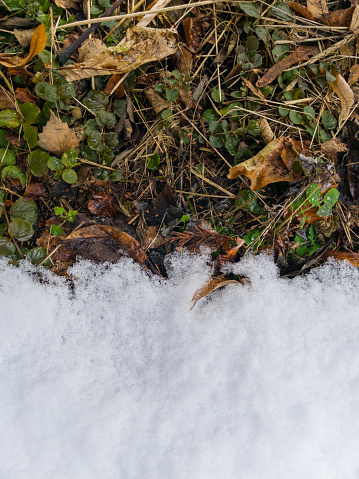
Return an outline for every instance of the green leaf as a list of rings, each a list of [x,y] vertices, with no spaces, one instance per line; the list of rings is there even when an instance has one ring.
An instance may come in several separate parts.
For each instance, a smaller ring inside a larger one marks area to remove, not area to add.
[[[281,20],[288,21],[293,21],[293,16],[287,4],[282,1],[277,1],[274,5],[269,11],[271,15]]]
[[[20,198],[11,205],[10,210],[10,214],[12,219],[18,217],[27,220],[32,224],[36,222],[38,218],[37,211],[37,206],[35,202],[27,200],[23,198]]]
[[[6,134],[5,130],[0,130],[0,148],[6,148],[8,144],[8,141],[6,139]]]
[[[248,134],[249,134],[253,136],[258,136],[259,134],[259,126],[256,120],[249,120],[247,128]]]
[[[328,82],[334,82],[336,81],[336,77],[333,75],[328,71],[326,71],[326,75],[325,75]]]
[[[148,169],[155,170],[159,168],[160,162],[160,157],[158,153],[155,153],[147,158],[147,160],[146,165]]]
[[[71,99],[75,97],[76,95],[76,91],[74,85],[70,83],[65,83],[60,86],[59,91],[60,99],[62,100]]]
[[[77,150],[71,149],[63,153],[63,154],[61,158],[62,163],[68,168],[72,168],[72,167],[76,166],[76,165],[78,161],[78,155],[76,151]]]
[[[16,248],[15,246],[9,238],[1,237],[0,238],[0,256],[4,256],[8,257],[9,256],[13,256],[16,252]]]
[[[224,92],[220,88],[216,87],[212,89],[211,94],[212,99],[217,103],[223,102],[225,100],[225,96]]]
[[[58,87],[54,85],[50,85],[49,83],[45,82],[40,82],[36,85],[35,90],[36,94],[41,98],[46,100],[50,102],[55,102],[59,101],[60,98],[58,94]]]
[[[26,259],[35,265],[39,265],[41,263],[47,258],[48,254],[47,250],[43,247],[35,247],[28,252],[26,256]],[[51,267],[51,262],[49,258],[42,266],[47,267]]]
[[[63,229],[59,226],[55,225],[51,225],[50,230],[50,234],[54,236],[61,236],[63,233]]]
[[[323,217],[329,216],[331,214],[333,206],[335,205],[339,198],[339,192],[336,188],[332,188],[327,192],[325,193],[322,206],[318,209],[317,214],[318,216]]]
[[[305,106],[303,110],[305,114],[305,119],[306,117],[307,121],[312,122],[315,120],[315,111],[312,107],[308,106]]]
[[[90,161],[97,163],[99,161],[99,157],[97,153],[87,145],[83,143],[81,147],[81,152],[82,156],[85,160]]]
[[[174,70],[173,72],[172,70],[172,74],[178,81],[182,82],[182,75],[179,70]]]
[[[172,116],[172,111],[170,109],[166,109],[161,112],[161,116],[164,120]]]
[[[230,135],[229,135],[226,140],[224,144],[225,147],[230,155],[234,156],[237,152],[238,150],[239,140],[236,136]]]
[[[0,148],[0,167],[7,166],[12,166],[16,164],[16,156],[14,152],[14,151],[4,148]]]
[[[219,122],[217,121],[211,121],[209,124],[209,129],[211,133],[215,133],[221,131],[221,126]]]
[[[179,93],[177,89],[166,89],[166,96],[167,100],[171,102],[175,102],[177,100]]]
[[[256,51],[258,50],[259,46],[259,41],[257,37],[252,35],[247,37],[246,46],[246,47],[249,52]]]
[[[26,185],[26,177],[24,173],[16,166],[8,166],[2,169],[1,176],[4,181],[8,175],[10,177],[19,179],[22,187],[22,189],[24,189]]]
[[[94,131],[88,135],[87,142],[88,145],[92,150],[96,150],[102,143],[102,134],[98,131]]]
[[[26,125],[25,125],[23,129],[24,133],[23,136],[24,138],[28,143],[29,148],[33,148],[37,145],[38,139],[38,130],[34,126]]]
[[[96,90],[91,90],[91,91],[82,101],[85,106],[89,109],[95,112],[104,109],[104,108],[109,102],[109,97],[103,92]]]
[[[30,166],[31,173],[37,177],[41,177],[46,175],[48,171],[48,162],[50,155],[46,152],[39,150],[34,150],[28,155],[27,159]]]
[[[219,115],[217,113],[214,109],[208,109],[203,113],[203,117],[209,122],[218,120],[219,119]]]
[[[115,127],[116,123],[116,117],[114,113],[106,111],[107,110],[99,110],[96,115],[96,121],[99,126],[107,129],[111,129]]]
[[[19,126],[21,122],[20,119],[18,115],[15,111],[7,110],[4,110],[0,111],[0,127],[15,128]]]
[[[37,118],[41,111],[36,105],[30,102],[28,102],[20,106],[20,110],[25,119],[25,122],[29,125],[35,122]]]
[[[47,162],[47,166],[53,171],[61,171],[64,169],[64,165],[61,160],[53,156],[49,158]]]
[[[98,130],[97,123],[95,119],[94,118],[86,121],[86,122],[84,125],[84,132],[87,136],[94,132],[97,132]]]
[[[322,195],[321,192],[319,185],[314,183],[311,183],[308,187],[306,191],[306,197],[310,204],[314,206],[320,206],[321,200]]]
[[[54,211],[55,215],[63,215],[65,211],[63,207],[54,207]]]
[[[249,16],[256,18],[260,18],[261,14],[260,12],[260,8],[257,3],[253,2],[254,3],[239,3],[239,7]]]
[[[256,215],[263,213],[263,209],[259,206],[257,195],[251,190],[240,190],[234,202],[234,207],[240,207],[244,209],[248,209],[252,213]]]
[[[290,49],[290,47],[286,44],[280,44],[282,45],[277,45],[272,49],[272,53],[274,61],[277,62],[283,58],[285,53],[289,51]]]
[[[127,101],[123,99],[116,99],[114,102],[113,106],[113,110],[116,116],[120,117],[122,116],[126,109]]]
[[[289,110],[282,108],[278,108],[278,113],[283,117],[287,116],[289,114]]]
[[[298,114],[298,112],[294,110],[290,110],[289,115],[289,117],[292,122],[293,123],[297,125],[301,124],[303,121],[302,117]]]
[[[6,230],[7,229],[7,225],[4,223],[0,223],[0,238]]]
[[[112,149],[116,147],[119,143],[119,139],[117,134],[114,132],[110,132],[103,134],[103,140],[105,145]]]
[[[215,148],[221,148],[223,145],[223,140],[218,136],[211,135],[209,138],[209,141],[211,145]]]
[[[253,67],[257,68],[258,67],[262,64],[263,60],[263,56],[257,53],[251,57],[251,62],[253,66]]]
[[[269,43],[271,39],[270,35],[268,31],[265,27],[258,27],[254,29],[256,34],[265,44],[267,44]]]
[[[76,173],[73,169],[69,168],[70,169],[65,169],[63,173],[62,174],[62,179],[66,182],[70,184],[72,184],[76,182],[78,178]]]
[[[122,178],[122,172],[120,170],[116,170],[112,172],[111,172],[109,176],[109,179],[112,181],[120,181]]]
[[[20,241],[26,241],[30,239],[34,234],[34,230],[31,223],[27,220],[19,217],[15,217],[10,223],[8,228],[8,232],[10,236]]]
[[[329,130],[335,129],[337,126],[337,121],[335,117],[327,110],[324,110],[322,116],[321,121],[324,127],[328,129]]]

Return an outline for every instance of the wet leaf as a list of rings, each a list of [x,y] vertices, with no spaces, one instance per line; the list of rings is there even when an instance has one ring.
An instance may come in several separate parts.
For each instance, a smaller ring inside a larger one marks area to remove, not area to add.
[[[20,190],[25,188],[26,184],[26,177],[24,173],[16,166],[8,166],[4,168],[3,168],[1,172],[1,177],[4,181],[9,177],[20,180],[21,187]]]
[[[42,183],[37,183],[31,182],[26,188],[24,197],[29,200],[36,200],[40,198],[45,198],[49,195],[48,194]]]
[[[19,217],[23,219],[28,220],[32,225],[36,222],[38,217],[37,212],[37,206],[35,202],[22,198],[20,198],[11,205],[10,210],[10,214],[12,219]]]
[[[71,130],[67,123],[64,123],[51,111],[50,119],[47,123],[39,137],[38,145],[48,151],[57,155],[60,155],[66,151],[72,149],[76,149],[79,145],[80,141],[76,136],[73,130]]]
[[[38,177],[45,176],[48,171],[48,167],[49,153],[39,150],[33,150],[27,157],[30,168],[32,174]]]
[[[46,248],[42,247],[35,247],[28,252],[26,256],[26,259],[35,265],[39,265],[47,258],[48,254]],[[46,269],[46,267],[50,267],[52,263],[51,262],[49,258],[43,265]]]
[[[193,309],[199,300],[205,297],[216,290],[230,284],[238,284],[236,285],[242,284],[236,280],[228,280],[225,276],[221,276],[217,276],[209,279],[202,288],[198,289],[195,293],[192,299],[192,303],[191,310]]]
[[[67,169],[65,169],[62,174],[62,179],[67,183],[72,184],[76,183],[76,182],[78,178],[76,172],[71,168]]]
[[[325,217],[330,215],[332,211],[333,206],[335,205],[339,198],[339,192],[336,188],[332,188],[324,194],[323,198],[323,202],[322,207],[321,205],[316,214],[320,217]]]
[[[95,193],[92,200],[90,200],[88,204],[88,208],[93,215],[103,217],[111,217],[116,214],[117,208],[116,204],[114,204],[114,199],[112,196],[105,193]]]
[[[14,111],[6,110],[2,110],[4,111],[0,111],[0,127],[15,128],[19,126],[21,122],[19,117],[17,113]]]
[[[333,82],[329,82],[330,85],[339,98],[341,103],[341,111],[339,117],[339,128],[343,122],[347,119],[350,113],[350,109],[354,102],[354,94],[352,90],[348,84],[342,76],[338,73],[334,73],[336,80]]]
[[[0,237],[0,256],[6,256],[4,257],[13,256],[16,252],[16,248],[11,239],[4,237]]]
[[[302,147],[300,142],[290,138],[281,137],[281,138],[272,140],[266,147],[253,157],[236,166],[230,168],[228,178],[233,179],[240,175],[244,175],[251,179],[251,190],[257,190],[264,187],[269,184],[281,181],[293,181],[299,178],[300,174],[293,171],[293,166],[298,153],[302,152]]]
[[[269,84],[275,80],[283,71],[298,62],[304,60],[308,60],[312,56],[318,53],[318,48],[314,46],[299,46],[295,51],[291,52],[288,56],[274,64],[264,75],[264,76],[259,79],[256,84],[259,88]]]
[[[16,164],[16,156],[14,152],[12,150],[4,148],[0,148],[0,167],[8,166],[12,166]]]
[[[34,234],[34,230],[30,221],[23,219],[19,217],[15,217],[10,223],[8,228],[8,232],[10,236],[20,241],[26,241],[30,239]]]

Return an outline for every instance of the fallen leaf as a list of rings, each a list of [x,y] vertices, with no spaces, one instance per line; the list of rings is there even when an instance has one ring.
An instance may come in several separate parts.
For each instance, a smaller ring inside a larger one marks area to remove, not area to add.
[[[104,92],[108,95],[110,95],[112,91],[124,75],[116,74],[110,77],[108,81],[104,90]],[[125,92],[123,82],[123,80],[112,94],[115,98],[121,98],[125,96]]]
[[[124,74],[134,70],[144,64],[154,61],[158,61],[175,53],[177,40],[176,35],[172,30],[135,26],[128,29],[126,37],[127,41],[120,45],[114,47],[108,48],[99,39],[90,39],[86,41],[81,49],[78,63],[60,68],[57,71],[65,77],[69,81],[73,81],[100,75]],[[92,40],[98,40],[100,41],[89,43]]]
[[[39,134],[38,145],[45,150],[59,156],[66,151],[71,149],[75,149],[79,146],[80,140],[76,136],[75,132],[65,123],[55,116],[55,115],[51,110],[51,115],[49,120],[43,129],[43,132]]]
[[[283,71],[291,66],[296,63],[303,60],[308,60],[310,56],[312,56],[318,53],[318,48],[314,46],[299,46],[295,51],[291,52],[288,56],[274,64],[264,75],[264,76],[257,81],[256,86],[261,87],[266,86],[276,79]]]
[[[329,13],[329,12],[326,0],[307,0],[307,8],[314,18],[317,18],[324,14]]]
[[[159,232],[156,226],[148,226],[142,216],[139,221],[138,225],[136,229],[136,232],[140,240],[142,247],[145,251],[148,249],[155,249],[164,244],[167,241],[163,237]]]
[[[35,56],[39,53],[43,51],[46,46],[47,36],[45,28],[43,24],[40,24],[36,29],[32,37],[30,45],[30,49],[28,55],[23,59],[17,56],[14,56],[10,54],[0,54],[0,64],[1,64],[7,67],[20,67],[25,65]]]
[[[355,33],[359,33],[359,5],[358,5],[356,6],[355,6],[351,21],[349,29]]]
[[[78,9],[80,8],[78,0],[54,0],[55,3],[58,7],[66,9],[71,8]]]
[[[233,238],[221,234],[211,228],[208,229],[197,225],[192,225],[182,232],[173,232],[168,240],[170,243],[177,242],[177,246],[181,252],[184,247],[191,252],[200,252],[202,246],[208,248],[212,251],[216,251],[220,247],[224,250],[229,251],[232,244]]]
[[[222,276],[217,276],[209,279],[202,288],[198,289],[195,293],[192,299],[192,305],[190,310],[192,310],[195,306],[199,300],[205,297],[214,291],[227,285],[232,284],[242,284],[236,280],[228,280],[225,276],[221,275]]]
[[[187,50],[183,45],[179,45],[177,52],[176,50],[177,62],[177,67],[180,72],[180,73],[184,74],[186,73],[190,74],[192,70],[193,64],[193,57],[192,53]]]
[[[10,93],[4,91],[0,89],[0,109],[2,110],[13,109],[11,110],[15,109],[15,103],[12,99]]]
[[[49,195],[48,194],[42,183],[30,183],[26,188],[24,197],[29,200],[36,200],[40,198],[45,198]]]
[[[252,92],[255,95],[265,102],[265,98],[263,94],[260,90],[257,90],[251,82],[244,78],[243,77],[243,81],[246,85]]]
[[[350,68],[350,72],[348,80],[348,84],[350,87],[356,83],[358,81],[359,77],[359,64],[355,64]]]
[[[289,5],[293,10],[301,15],[305,18],[312,21],[314,20],[314,16],[313,15],[308,9],[308,8],[296,2],[292,1],[291,1]]]
[[[182,24],[184,29],[187,45],[190,51],[196,53],[201,45],[202,31],[201,24],[198,17],[189,17],[182,20]]]
[[[339,138],[335,137],[330,140],[327,141],[320,146],[321,150],[329,157],[335,158],[336,160],[336,155],[341,152],[346,152],[348,148],[347,145],[342,142]]]
[[[350,252],[344,252],[332,250],[327,250],[322,254],[322,258],[324,259],[333,258],[337,260],[346,260],[356,267],[358,267],[359,265],[359,255],[358,253]]]
[[[281,181],[293,181],[299,178],[300,174],[293,172],[293,165],[298,153],[301,153],[303,149],[300,142],[286,137],[273,140],[255,156],[229,169],[228,179],[233,179],[241,175],[246,175],[251,181],[250,189],[257,190],[264,187],[269,184]]]
[[[144,212],[144,216],[147,224],[151,226],[156,225],[160,225],[174,219],[181,217],[182,213],[178,207],[177,202],[177,196],[175,188],[171,185],[167,184],[163,190],[154,198]]]
[[[260,135],[266,144],[268,144],[273,140],[275,136],[274,133],[268,123],[267,119],[262,117],[259,121],[259,131]]]
[[[22,47],[26,49],[30,46],[32,38],[34,34],[35,30],[35,27],[34,29],[24,30],[14,29],[14,34],[16,38]]]
[[[329,13],[324,14],[317,19],[323,24],[335,27],[345,27],[349,28],[353,17],[354,7],[351,7],[347,9],[335,10]]]
[[[339,128],[343,122],[347,119],[350,113],[350,109],[354,102],[354,94],[352,90],[348,84],[342,76],[338,73],[334,73],[335,78],[336,78],[335,82],[329,82],[330,85],[339,98],[341,103],[341,111],[339,117]]]
[[[66,49],[72,44],[80,37],[80,33],[75,33],[68,35],[65,39],[62,46],[61,51],[65,50]],[[71,56],[74,60],[78,60],[79,56],[79,50],[76,50]]]
[[[27,88],[22,88],[18,87],[15,91],[15,97],[19,100],[25,103],[32,103],[37,104],[38,100],[39,100],[38,97],[37,97],[30,93],[29,89],[26,87]]]
[[[192,96],[191,91],[188,91],[183,85],[182,85],[175,86],[179,93],[179,97],[182,104],[186,109],[190,109],[190,108],[194,109],[197,105]]]
[[[117,206],[114,202],[114,198],[112,196],[105,193],[94,193],[93,199],[89,201],[88,205],[88,209],[90,210],[93,215],[101,217],[111,217],[115,215],[117,210]]]
[[[145,91],[146,96],[150,103],[156,114],[158,114],[162,111],[171,107],[171,103],[156,93],[153,88],[150,88]]]

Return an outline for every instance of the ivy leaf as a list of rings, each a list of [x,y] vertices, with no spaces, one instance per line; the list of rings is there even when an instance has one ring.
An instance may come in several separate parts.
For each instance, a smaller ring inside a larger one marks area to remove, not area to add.
[[[4,111],[0,111],[0,127],[15,128],[19,126],[21,122],[19,117],[17,113],[13,111],[9,110],[2,110]]]
[[[16,178],[19,179],[22,187],[22,189],[24,189],[26,185],[26,177],[24,173],[16,166],[8,166],[4,168],[3,169],[1,173],[1,177],[4,181],[8,175],[12,178]]]
[[[335,129],[337,125],[337,121],[335,117],[327,110],[324,110],[322,116],[322,123],[326,129],[331,130],[331,129]]]
[[[20,241],[26,241],[30,239],[34,234],[34,230],[31,223],[28,220],[17,217],[10,222],[8,229],[8,232],[10,236]]]
[[[62,174],[62,179],[66,182],[70,184],[72,184],[76,182],[78,178],[76,173],[73,169],[69,168],[70,169],[65,169],[63,173]]]
[[[11,205],[10,209],[11,219],[17,217],[28,220],[32,225],[36,222],[38,217],[37,212],[37,206],[35,202],[27,200],[23,198],[20,198]]]
[[[14,151],[4,148],[0,148],[0,167],[7,166],[12,166],[16,164],[16,156],[14,152]]]
[[[167,100],[171,102],[175,102],[177,100],[179,93],[177,89],[166,89],[166,96]]]
[[[239,3],[239,7],[249,16],[256,18],[260,18],[261,14],[260,13],[260,8],[257,3],[253,3],[255,2],[251,3]]]
[[[16,252],[16,248],[15,246],[9,238],[1,237],[0,238],[0,256],[13,256]]]
[[[339,192],[336,188],[332,188],[326,193],[325,193],[322,206],[318,209],[317,214],[317,215],[321,217],[325,217],[330,215],[333,207],[338,200],[339,198]]]
[[[46,175],[48,171],[48,161],[50,157],[48,153],[40,150],[34,150],[27,157],[30,168],[32,174],[38,177],[41,177]]]

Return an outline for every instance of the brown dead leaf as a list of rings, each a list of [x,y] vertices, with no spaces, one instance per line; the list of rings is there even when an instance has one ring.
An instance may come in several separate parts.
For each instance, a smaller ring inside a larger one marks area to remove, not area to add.
[[[187,45],[190,51],[196,53],[201,45],[202,31],[200,20],[196,17],[189,17],[182,20],[182,24],[184,29]]]
[[[356,83],[359,79],[359,64],[355,64],[350,68],[350,72],[348,80],[348,84],[350,87]]]
[[[227,285],[232,284],[242,284],[236,280],[228,280],[225,276],[221,275],[209,279],[202,288],[198,289],[195,293],[192,299],[192,303],[191,310],[193,309],[199,300],[205,297],[214,291]]]
[[[257,90],[251,82],[244,78],[243,77],[243,81],[246,85],[251,91],[254,95],[258,97],[265,102],[266,101],[264,96],[262,92],[259,90]]]
[[[326,0],[307,0],[307,8],[314,18],[317,18],[324,14],[329,13],[329,11]]]
[[[190,74],[192,70],[193,64],[193,57],[192,53],[187,50],[183,45],[179,45],[176,53],[177,61],[177,67],[181,74],[189,73]]]
[[[355,33],[359,33],[359,5],[358,5],[356,6],[355,6],[351,21],[349,29]]]
[[[356,267],[358,267],[359,265],[359,254],[350,251],[346,252],[337,251],[333,250],[328,250],[323,253],[322,258],[324,259],[333,258],[337,260],[346,260]]]
[[[76,149],[79,145],[79,140],[76,136],[75,132],[69,127],[67,123],[63,123],[51,110],[51,115],[49,120],[43,129],[43,132],[39,134],[38,145],[45,150],[59,156],[66,151],[70,149]]]
[[[156,226],[148,226],[142,216],[139,221],[138,225],[136,229],[136,232],[140,240],[142,247],[145,251],[150,248],[153,249],[157,248],[165,243],[167,241],[163,237],[159,232]]]
[[[162,111],[171,107],[171,103],[163,98],[155,92],[153,88],[149,89],[145,91],[146,96],[150,103],[156,114],[158,114]]]
[[[24,197],[29,200],[37,200],[40,198],[44,198],[48,197],[48,194],[42,183],[30,183],[26,188]]]
[[[16,38],[22,47],[22,48],[26,49],[30,46],[32,38],[34,34],[35,30],[35,27],[34,29],[24,30],[14,29],[14,34]]]
[[[115,74],[110,77],[108,81],[104,90],[104,92],[108,95],[110,95],[112,91],[121,79],[123,75],[117,74]],[[121,98],[126,95],[125,94],[124,86],[122,81],[113,93],[112,95],[116,98]]]
[[[4,91],[0,89],[0,110],[11,109],[15,109],[15,103],[10,94],[10,93]]]
[[[341,111],[339,117],[339,128],[343,122],[347,119],[350,113],[350,109],[354,102],[354,94],[352,90],[348,84],[342,76],[338,73],[334,73],[335,78],[336,78],[335,82],[329,82],[330,85],[339,98],[341,103]]]
[[[266,144],[268,144],[273,140],[275,136],[274,133],[268,123],[267,119],[262,117],[259,121],[259,131],[260,135]]]
[[[339,138],[335,137],[330,140],[327,141],[320,146],[321,150],[329,157],[335,158],[336,160],[336,155],[341,152],[346,152],[348,148],[347,145],[342,142]]]
[[[39,98],[30,93],[29,89],[27,87],[25,88],[20,88],[20,87],[15,90],[15,97],[19,100],[26,103],[32,103],[37,104]]]
[[[323,24],[335,27],[345,27],[349,28],[353,17],[354,7],[351,7],[347,9],[335,10],[329,13],[324,14],[317,19]]]
[[[318,48],[314,46],[299,46],[295,51],[291,52],[288,56],[274,64],[264,75],[264,76],[257,81],[256,86],[261,87],[266,86],[276,79],[283,71],[291,66],[296,63],[303,60],[308,60],[310,56],[312,56],[318,53]]]
[[[94,193],[93,199],[89,201],[88,205],[88,209],[96,216],[103,217],[111,217],[115,215],[117,210],[117,207],[112,196],[105,193]]]
[[[90,39],[86,41],[80,51],[79,62],[69,66],[65,66],[56,70],[61,74],[69,81],[73,81],[100,75],[124,74],[134,70],[144,64],[154,61],[158,61],[176,52],[176,44],[177,40],[176,35],[172,30],[166,29],[160,29],[145,27],[138,27],[134,26],[127,30],[126,42],[115,47],[107,48],[100,39]]]
[[[69,8],[80,9],[79,0],[54,0],[56,5],[61,8],[67,9]]]
[[[314,16],[313,15],[308,9],[308,8],[296,2],[292,1],[291,1],[289,5],[293,10],[301,15],[305,18],[312,21],[314,20]]]
[[[250,189],[257,190],[264,187],[269,184],[281,181],[293,181],[299,178],[300,174],[296,174],[291,170],[298,151],[299,154],[302,150],[301,142],[285,137],[273,140],[256,155],[240,164],[231,168],[227,177],[233,179],[241,175],[246,175],[251,181]]]
[[[35,56],[39,53],[43,51],[46,46],[47,36],[45,28],[43,24],[40,24],[35,30],[31,40],[29,53],[25,58],[21,58],[10,54],[0,54],[0,64],[1,64],[7,67],[20,67],[25,65]]]

